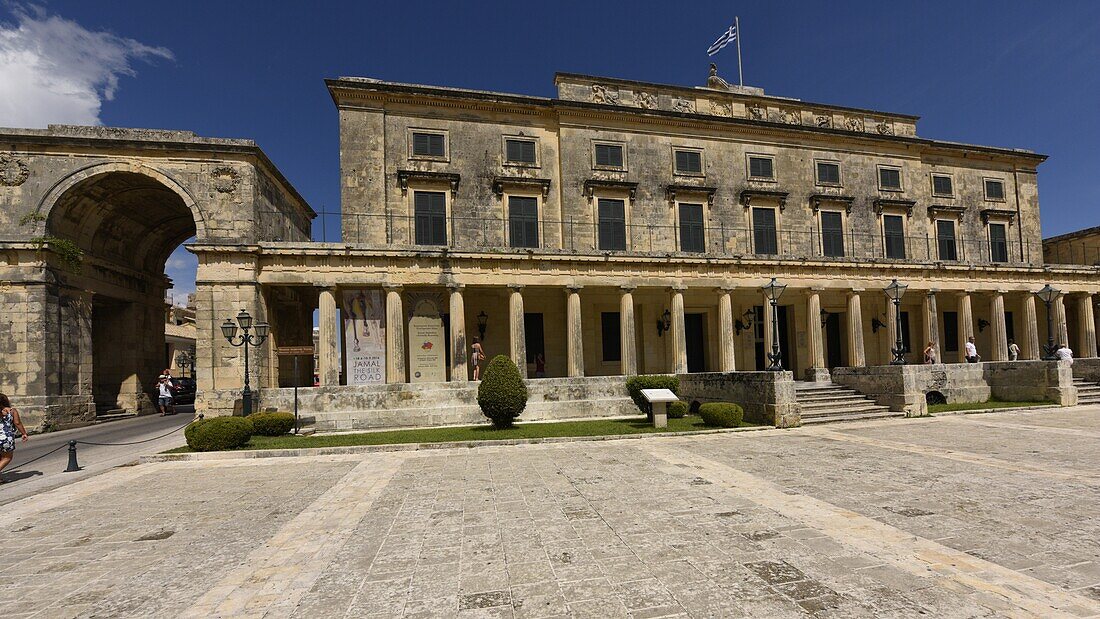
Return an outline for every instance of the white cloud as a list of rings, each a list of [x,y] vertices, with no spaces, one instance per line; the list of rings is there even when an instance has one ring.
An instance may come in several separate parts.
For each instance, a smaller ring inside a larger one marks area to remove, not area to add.
[[[172,53],[164,47],[154,47],[107,32],[92,32],[73,21],[48,15],[38,7],[25,8],[17,5],[11,10],[16,23],[0,23],[0,127],[44,127],[49,123],[98,125],[102,102],[112,100],[118,88],[120,77],[137,75],[131,64],[136,60],[174,59]]]
[[[167,261],[165,271],[173,283],[173,288],[168,291],[177,303],[184,304],[188,294],[195,292],[195,282],[197,270],[197,257],[188,251],[181,245],[171,255]],[[186,242],[192,242],[193,238]]]

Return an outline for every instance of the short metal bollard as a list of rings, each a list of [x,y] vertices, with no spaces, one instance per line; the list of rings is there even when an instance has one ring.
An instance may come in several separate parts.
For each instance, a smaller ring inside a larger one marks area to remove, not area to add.
[[[68,458],[68,465],[64,472],[76,472],[80,470],[77,459],[77,454],[76,441],[69,441]]]

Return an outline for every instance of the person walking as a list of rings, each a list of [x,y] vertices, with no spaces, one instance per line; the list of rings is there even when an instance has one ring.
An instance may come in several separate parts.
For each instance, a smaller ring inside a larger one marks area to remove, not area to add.
[[[1013,339],[1008,340],[1008,352],[1010,361],[1017,361],[1019,357],[1020,351],[1019,346],[1015,343]]]
[[[535,378],[545,378],[546,374],[545,363],[546,365],[545,358],[542,352],[535,355]]]
[[[480,380],[480,364],[484,357],[483,349],[478,337],[474,337],[471,347],[471,361],[473,364],[473,380],[476,381]]]
[[[923,352],[924,356],[924,364],[936,364],[936,352],[935,345],[933,341],[929,341]]]
[[[1073,351],[1069,347],[1065,345],[1060,343],[1057,348],[1055,352],[1056,358],[1060,361],[1064,360],[1069,361],[1072,366],[1074,357],[1073,356]]]
[[[158,407],[160,411],[160,415],[163,416],[175,413],[173,403],[173,394],[175,388],[166,376],[162,373],[158,378],[157,390],[158,394]]]
[[[18,410],[12,406],[8,397],[0,392],[0,473],[12,462],[14,455],[16,431],[21,435],[22,441],[26,442],[29,438],[20,418]],[[4,483],[2,477],[0,477],[0,483]]]
[[[969,336],[965,346],[965,355],[967,363],[978,363],[981,358],[977,351],[975,343],[974,336]]]

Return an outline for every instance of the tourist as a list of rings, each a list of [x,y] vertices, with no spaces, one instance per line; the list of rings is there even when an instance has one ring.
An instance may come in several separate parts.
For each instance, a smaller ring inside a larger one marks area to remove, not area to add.
[[[978,363],[981,358],[977,351],[975,343],[974,337],[970,336],[965,344],[965,358],[968,363]]]
[[[5,394],[0,393],[0,473],[12,462],[14,456],[16,431],[17,429],[24,443],[28,440],[28,436],[20,418],[18,410],[13,407]],[[4,479],[0,478],[0,484]]]
[[[1019,346],[1015,343],[1013,339],[1009,339],[1008,344],[1009,361],[1017,361],[1019,357],[1020,351]]]
[[[545,359],[543,353],[538,353],[535,357],[535,369],[536,367],[535,376],[537,378],[543,378],[546,376],[545,367]]]
[[[478,337],[474,337],[471,349],[471,362],[473,365],[473,380],[476,381],[480,380],[480,364],[484,357],[484,354],[482,346]]]
[[[1074,359],[1072,350],[1067,346],[1063,344],[1059,344],[1055,352],[1056,358],[1060,361],[1064,360],[1069,361],[1071,365]]]
[[[936,352],[935,345],[933,341],[929,341],[923,352],[924,356],[924,364],[936,364]]]
[[[162,374],[158,376],[157,392],[158,390],[158,407],[160,411],[160,415],[163,416],[175,413],[173,405],[173,393],[175,389],[174,385],[169,381],[166,375]]]

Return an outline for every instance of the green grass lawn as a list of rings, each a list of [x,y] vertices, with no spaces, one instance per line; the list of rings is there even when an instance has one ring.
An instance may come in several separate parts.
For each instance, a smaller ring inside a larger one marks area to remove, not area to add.
[[[397,444],[544,438],[557,437],[573,437],[645,434],[659,432],[682,432],[717,429],[705,425],[700,417],[690,416],[680,419],[668,419],[668,428],[657,429],[643,417],[636,418],[519,424],[509,429],[497,430],[488,425],[418,429],[342,434],[306,436],[285,435],[278,437],[253,436],[248,445],[243,449],[285,449]],[[170,450],[165,453],[190,453],[191,449],[186,446]],[[748,427],[756,424],[742,422],[741,427]]]
[[[1052,404],[1052,402],[1046,401],[1004,401],[991,400],[984,402],[965,402],[941,404],[932,404],[928,406],[929,413],[934,413],[973,410],[980,410],[996,408],[1007,408],[1046,405]]]

